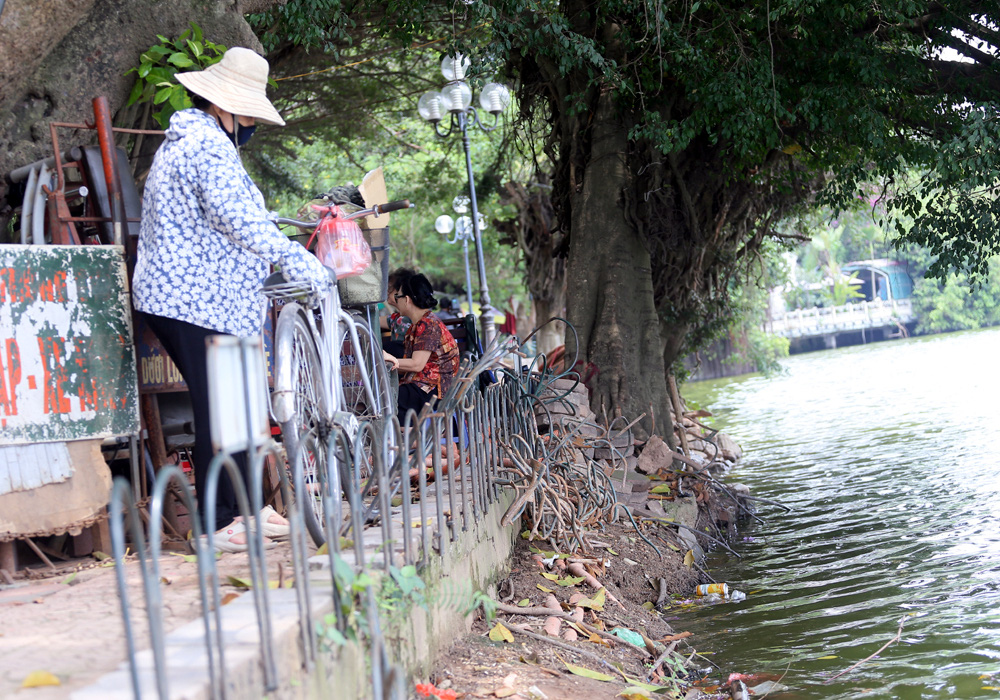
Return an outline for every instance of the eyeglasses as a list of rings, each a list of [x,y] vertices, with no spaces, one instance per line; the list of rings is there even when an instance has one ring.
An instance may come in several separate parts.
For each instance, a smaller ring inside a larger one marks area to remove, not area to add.
[[[398,292],[397,292],[393,294],[393,303],[398,302],[399,298],[407,296],[405,294]]]

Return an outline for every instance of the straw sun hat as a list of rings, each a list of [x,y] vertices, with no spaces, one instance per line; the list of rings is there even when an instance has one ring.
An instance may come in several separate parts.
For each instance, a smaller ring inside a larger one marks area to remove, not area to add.
[[[267,123],[284,126],[284,121],[266,96],[267,79],[269,68],[268,61],[248,48],[236,47],[227,50],[220,61],[203,70],[177,73],[176,78],[185,88],[206,99],[220,108],[235,115],[255,118]]]

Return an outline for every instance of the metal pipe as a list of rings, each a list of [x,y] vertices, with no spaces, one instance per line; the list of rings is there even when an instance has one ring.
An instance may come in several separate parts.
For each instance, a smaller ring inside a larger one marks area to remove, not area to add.
[[[17,184],[27,179],[32,169],[38,169],[42,164],[49,168],[56,163],[56,156],[52,155],[47,158],[20,167],[13,170],[7,175],[7,179],[13,184]],[[62,159],[66,161],[80,161],[82,158],[82,150],[78,147],[72,147],[63,153]]]
[[[115,245],[124,245],[124,225],[125,219],[122,192],[119,177],[109,103],[105,96],[98,96],[92,101],[95,117],[95,122],[103,164],[104,172],[109,196],[111,200],[111,214],[113,230],[113,241]]]

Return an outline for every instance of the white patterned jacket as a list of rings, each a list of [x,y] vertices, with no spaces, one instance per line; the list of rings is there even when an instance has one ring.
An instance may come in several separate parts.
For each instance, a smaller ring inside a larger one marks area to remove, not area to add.
[[[165,141],[157,152],[144,191],[138,254],[133,280],[135,308],[142,312],[188,322],[204,328],[248,338],[261,332],[265,301],[259,290],[268,270],[267,263],[279,265],[288,279],[315,281],[324,292],[329,286],[329,277],[323,265],[301,245],[289,239],[268,219],[263,196],[243,168],[234,145],[212,117],[198,109],[188,109],[173,114]]]

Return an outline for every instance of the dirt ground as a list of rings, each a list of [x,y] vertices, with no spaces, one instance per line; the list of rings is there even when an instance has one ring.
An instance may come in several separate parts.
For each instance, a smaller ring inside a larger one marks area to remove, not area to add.
[[[516,700],[595,700],[648,697],[635,691],[621,695],[629,685],[623,676],[643,681],[660,678],[661,685],[672,685],[666,670],[662,676],[651,674],[650,664],[674,641],[676,651],[687,657],[693,652],[682,630],[671,629],[669,605],[692,597],[695,586],[707,580],[693,567],[684,564],[683,550],[670,530],[647,522],[642,531],[662,552],[662,559],[628,523],[605,526],[605,531],[592,533],[590,556],[604,564],[588,567],[604,585],[608,594],[602,611],[587,611],[585,619],[589,625],[610,630],[620,626],[645,636],[643,651],[623,641],[578,637],[577,641],[532,638],[514,631],[513,642],[490,639],[492,627],[480,614],[470,634],[456,642],[437,662],[429,680],[438,688],[466,699],[509,698]],[[566,575],[556,559],[551,570],[537,561],[537,549],[548,550],[548,545],[518,540],[510,574],[497,589],[501,604],[534,608],[543,607],[551,589],[564,610],[571,610],[570,597],[579,593],[592,597],[596,590],[582,583],[572,586],[556,585],[542,574]],[[657,695],[647,690],[649,697],[686,699],[729,698],[729,692],[719,693],[720,677],[704,679],[697,689],[691,685],[704,674],[695,673],[673,691]],[[523,625],[544,638],[545,616],[499,613],[496,619],[508,628]],[[616,677],[614,681],[592,680],[569,671],[567,663]],[[695,666],[702,669],[712,666],[708,660],[697,656]],[[661,599],[660,579],[664,580],[666,597]],[[659,599],[664,615],[653,609]],[[568,629],[564,621],[559,634]]]

